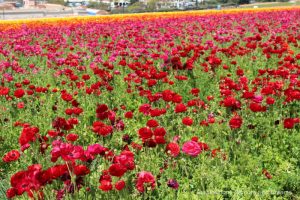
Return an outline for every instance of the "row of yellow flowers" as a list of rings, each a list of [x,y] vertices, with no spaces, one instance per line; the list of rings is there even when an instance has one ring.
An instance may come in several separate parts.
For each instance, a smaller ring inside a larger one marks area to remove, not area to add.
[[[34,26],[49,25],[81,23],[93,22],[102,23],[108,23],[121,21],[128,20],[151,20],[159,18],[174,18],[204,15],[215,15],[232,14],[245,13],[268,12],[273,12],[285,10],[300,10],[300,6],[296,6],[294,7],[288,7],[266,8],[258,8],[236,9],[214,10],[188,11],[170,12],[141,13],[143,14],[120,14],[116,15],[96,16],[73,16],[61,18],[46,18],[32,19],[4,20],[0,20],[0,31],[3,31],[11,29],[18,28],[25,24],[29,26]]]

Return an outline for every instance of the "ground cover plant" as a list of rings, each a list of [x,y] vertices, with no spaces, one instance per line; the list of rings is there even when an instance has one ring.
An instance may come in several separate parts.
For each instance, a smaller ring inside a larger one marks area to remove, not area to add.
[[[276,9],[236,10],[168,13],[99,17],[13,21],[0,22],[0,69],[1,75],[0,100],[0,199],[212,199],[300,199],[300,137],[299,133],[300,67],[300,8],[280,8]]]

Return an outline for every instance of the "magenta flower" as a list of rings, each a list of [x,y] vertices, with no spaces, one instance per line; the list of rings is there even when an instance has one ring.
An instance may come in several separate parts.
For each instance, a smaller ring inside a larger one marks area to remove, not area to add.
[[[193,141],[188,141],[184,143],[182,147],[182,150],[184,153],[193,157],[195,157],[200,154],[202,150],[200,146],[197,142]]]

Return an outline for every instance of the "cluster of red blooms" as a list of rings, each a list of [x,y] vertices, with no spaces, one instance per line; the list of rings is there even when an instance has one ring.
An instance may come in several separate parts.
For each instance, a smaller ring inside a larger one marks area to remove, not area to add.
[[[112,176],[120,178],[128,171],[130,171],[134,169],[135,168],[134,155],[130,150],[124,150],[120,153],[121,154],[114,157],[110,166],[108,170],[103,170],[99,180],[100,184],[99,188],[103,191],[109,191],[113,189],[112,178]],[[118,180],[115,184],[115,189],[118,190],[122,190],[125,186],[125,181],[123,180]]]
[[[109,110],[107,105],[103,104],[97,106],[96,113],[98,119],[102,121],[95,121],[93,124],[93,129],[92,127],[93,132],[94,132],[99,135],[104,136],[104,137],[112,134],[114,129],[120,130],[124,130],[124,124],[122,120],[120,119],[116,119],[116,113],[111,110]],[[105,124],[105,122],[104,122],[107,118],[111,125]]]
[[[149,147],[154,147],[158,144],[164,144],[166,143],[165,139],[166,131],[164,128],[164,127],[159,126],[159,124],[156,120],[152,119],[150,119],[149,121],[148,119],[147,126],[145,127],[143,127],[138,130],[138,134],[139,136],[142,140],[145,145]]]
[[[75,188],[80,189],[83,185],[83,177],[90,173],[90,170],[84,165],[77,165],[71,161],[70,163],[62,165],[56,165],[45,170],[42,170],[42,166],[39,164],[35,164],[28,167],[27,170],[21,171],[18,172],[11,177],[11,188],[7,190],[7,197],[11,198],[17,195],[22,195],[25,191],[29,197],[33,198],[37,193],[38,199],[44,199],[42,188],[47,184],[51,184],[55,180],[60,180],[64,182],[64,188],[57,193],[61,195],[68,193],[74,193]],[[71,177],[75,177],[75,181],[76,185],[71,182]]]

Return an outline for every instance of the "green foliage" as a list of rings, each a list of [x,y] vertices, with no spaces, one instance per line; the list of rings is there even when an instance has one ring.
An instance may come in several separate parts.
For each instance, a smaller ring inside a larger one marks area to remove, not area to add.
[[[159,0],[149,0],[147,4],[146,5],[146,10],[151,12],[156,10],[157,8],[157,2],[158,4]]]
[[[139,2],[138,0],[130,0],[130,5],[132,5]]]
[[[64,0],[48,0],[47,3],[54,4],[56,4],[65,5],[65,4]]]
[[[89,2],[88,6],[86,7],[91,8],[102,10],[109,10],[110,6],[111,5],[101,2]]]
[[[130,13],[138,13],[143,11],[146,10],[146,5],[144,3],[140,2],[137,2],[127,7],[126,10]]]

